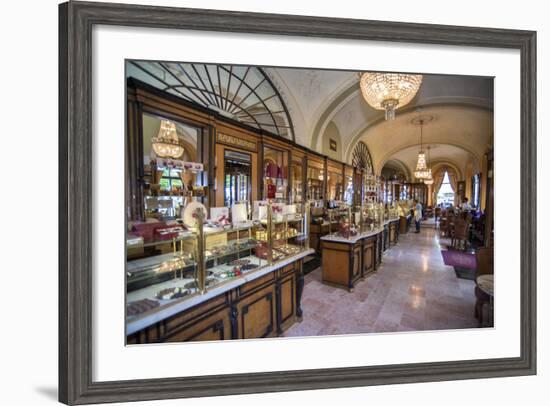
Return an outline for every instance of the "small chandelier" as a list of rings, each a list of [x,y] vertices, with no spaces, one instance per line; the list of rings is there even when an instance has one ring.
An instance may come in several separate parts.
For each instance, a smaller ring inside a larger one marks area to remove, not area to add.
[[[395,117],[395,110],[408,104],[416,94],[419,89],[422,82],[422,75],[418,75],[395,73],[385,73],[363,72],[360,77],[360,86],[362,94],[367,103],[374,108],[380,110],[385,110],[385,120],[393,120]]]
[[[416,169],[414,173],[415,177],[421,180],[427,179],[431,173],[427,166],[425,154],[422,148],[423,144],[422,139],[423,141],[423,130],[424,118],[418,118],[418,122],[420,126],[420,149],[417,162]]]
[[[423,180],[424,184],[428,185],[432,185],[434,182],[431,168],[428,168],[428,177]],[[430,146],[427,147],[428,151],[428,163],[429,165],[430,157]]]
[[[156,155],[163,158],[170,158],[175,159],[182,156],[184,148],[177,135],[175,123],[167,120],[161,120],[160,128],[157,136],[152,138],[152,147]]]

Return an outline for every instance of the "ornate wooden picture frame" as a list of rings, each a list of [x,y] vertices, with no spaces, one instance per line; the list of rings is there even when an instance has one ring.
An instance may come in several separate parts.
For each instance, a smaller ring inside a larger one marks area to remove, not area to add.
[[[526,31],[373,21],[208,10],[155,7],[102,3],[68,2],[60,5],[59,12],[59,295],[59,400],[67,404],[130,401],[314,389],[524,375],[536,374],[536,32]],[[302,36],[344,39],[516,49],[521,55],[521,224],[521,323],[521,348],[519,357],[510,358],[305,370],[121,381],[95,382],[92,377],[92,198],[92,27],[99,24],[105,25]]]

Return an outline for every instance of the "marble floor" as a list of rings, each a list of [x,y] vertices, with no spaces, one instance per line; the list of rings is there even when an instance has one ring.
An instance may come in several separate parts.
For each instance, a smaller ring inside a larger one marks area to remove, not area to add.
[[[431,330],[470,328],[478,327],[478,323],[474,316],[474,307],[475,301],[473,281],[457,278],[452,267],[444,265],[440,250],[445,247],[447,240],[439,238],[438,231],[430,228],[422,228],[421,234],[409,233],[401,235],[399,243],[384,254],[382,264],[377,273],[357,283],[353,292],[321,284],[321,268],[306,275],[302,301],[303,321],[292,326],[284,335],[288,337],[364,333]]]

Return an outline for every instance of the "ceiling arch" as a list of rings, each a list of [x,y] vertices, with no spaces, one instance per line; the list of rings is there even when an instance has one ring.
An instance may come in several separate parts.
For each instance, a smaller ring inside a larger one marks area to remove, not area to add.
[[[459,146],[448,144],[430,144],[430,151],[428,155],[427,148],[423,148],[430,167],[441,162],[448,162],[457,168],[457,172],[462,176],[465,172],[465,168],[468,162],[472,162],[473,166],[477,166],[477,157],[469,151]],[[408,169],[410,173],[414,172],[420,148],[419,145],[413,145],[387,154],[380,162],[379,167],[381,168],[391,161],[397,160],[403,163]],[[377,173],[382,172],[380,169]]]
[[[414,180],[408,167],[405,163],[400,160],[396,158],[393,158],[384,163],[384,164],[380,172],[380,175],[385,167],[389,167],[395,169],[404,173],[407,181],[412,181]]]
[[[375,171],[379,174],[384,163],[393,157],[398,158],[407,164],[411,171],[414,171],[413,165],[420,147],[420,127],[410,122],[421,114],[432,117],[433,120],[424,126],[423,136],[424,150],[428,144],[434,147],[431,151],[432,159],[445,159],[454,160],[463,173],[467,161],[472,159],[477,166],[490,144],[493,131],[493,114],[488,110],[470,106],[444,106],[423,107],[420,113],[415,109],[403,112],[390,122],[380,121],[369,127],[357,137],[357,142],[362,141],[366,143],[373,156]],[[353,144],[349,144],[348,151]],[[349,160],[349,155],[345,157]]]
[[[252,66],[201,64],[203,63],[156,62],[134,60],[127,63],[127,77],[133,77],[159,89],[174,95],[186,101],[215,111],[224,116],[244,124],[278,136],[294,140],[295,136],[292,119],[280,93],[274,84],[261,68]]]
[[[397,111],[398,115],[408,110],[414,109],[420,106],[446,105],[470,106],[493,111],[493,83],[492,78],[483,77],[436,75],[425,75],[422,86],[413,100],[406,106]],[[346,88],[342,88],[341,92],[332,99],[327,108],[320,116],[311,135],[311,148],[317,148],[321,145],[322,129],[330,120],[334,120],[340,129],[348,147],[347,157],[349,151],[357,143],[356,135],[361,133],[372,124],[384,120],[384,113],[371,107],[364,101],[359,89],[358,76],[356,74],[355,81]]]

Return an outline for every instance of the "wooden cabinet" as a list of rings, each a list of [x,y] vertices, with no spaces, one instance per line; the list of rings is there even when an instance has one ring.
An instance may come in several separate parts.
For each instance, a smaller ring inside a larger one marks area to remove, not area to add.
[[[408,233],[410,228],[411,219],[412,219],[411,215],[407,215],[409,216],[401,216],[399,220],[399,233],[402,234]]]
[[[231,337],[231,332],[230,309],[226,308],[202,319],[188,328],[182,328],[181,330],[166,336],[162,342],[202,341],[222,340]]]
[[[127,344],[196,341],[205,341],[270,337],[280,335],[298,320],[301,320],[301,310],[300,305],[303,286],[302,259],[294,262],[219,295],[204,302],[172,316],[127,337]]]
[[[349,291],[353,291],[354,283],[362,276],[361,267],[361,261],[362,247],[361,240],[355,243],[341,242],[334,242],[322,241],[322,278],[323,282],[334,286],[347,288]]]
[[[297,283],[297,274],[294,270],[280,279],[276,285],[277,295],[277,333],[280,334],[291,326],[296,321],[297,315],[296,305]]]
[[[362,276],[365,277],[375,272],[376,268],[375,264],[376,260],[376,244],[377,238],[376,236],[370,237],[363,240],[362,263]]]
[[[269,285],[239,300],[235,306],[237,319],[237,334],[236,338],[244,339],[251,338],[259,338],[270,337],[275,334],[275,325],[276,321],[275,310],[275,284],[271,283]]]
[[[391,246],[396,244],[398,240],[398,231],[399,233],[398,224],[398,219],[394,221],[390,222],[388,226],[389,240],[389,245]]]
[[[383,251],[384,239],[384,233],[382,232],[376,236],[376,246],[375,250],[376,254],[375,263],[375,268],[378,269],[382,262]]]
[[[389,249],[389,225],[387,224],[385,224],[383,228],[383,250],[385,251]]]

